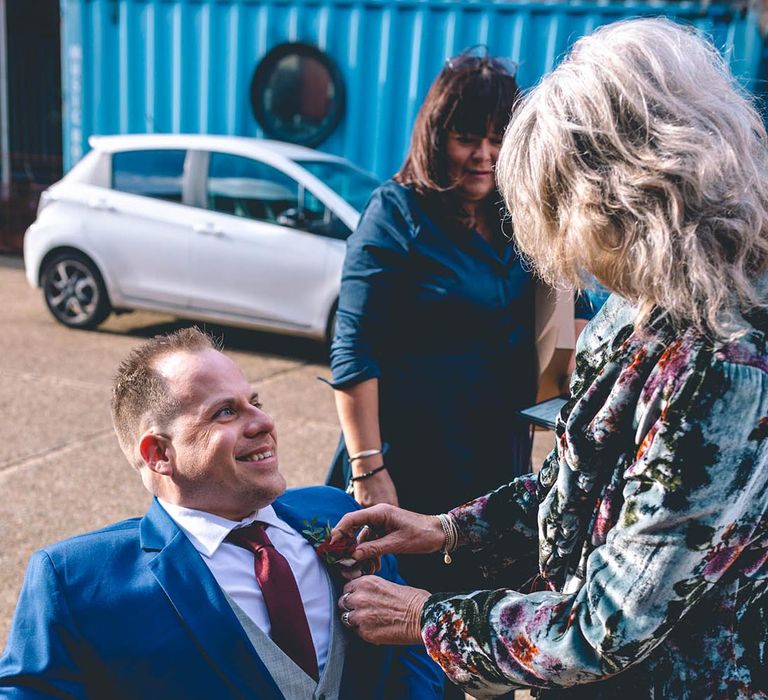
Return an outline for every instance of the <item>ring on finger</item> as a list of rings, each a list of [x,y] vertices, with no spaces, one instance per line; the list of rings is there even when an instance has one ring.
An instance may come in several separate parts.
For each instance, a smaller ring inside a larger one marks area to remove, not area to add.
[[[348,607],[347,602],[347,598],[351,595],[351,591],[347,591],[349,592],[344,593],[341,598],[341,606],[346,612],[350,612],[352,609]]]
[[[352,628],[352,625],[349,618],[350,614],[350,613],[349,609],[342,614],[341,619],[342,623],[348,628]]]

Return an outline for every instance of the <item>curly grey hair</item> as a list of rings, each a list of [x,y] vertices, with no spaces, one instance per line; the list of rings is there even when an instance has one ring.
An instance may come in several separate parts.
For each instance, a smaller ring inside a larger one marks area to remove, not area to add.
[[[768,168],[766,132],[759,114],[732,76],[715,47],[694,30],[663,19],[635,19],[610,24],[579,40],[564,61],[523,99],[506,132],[497,165],[498,184],[511,214],[518,246],[548,283],[585,286],[590,275],[638,305],[641,325],[657,308],[678,327],[691,325],[717,337],[734,337],[743,332],[742,312],[766,306],[754,284],[768,264]]]

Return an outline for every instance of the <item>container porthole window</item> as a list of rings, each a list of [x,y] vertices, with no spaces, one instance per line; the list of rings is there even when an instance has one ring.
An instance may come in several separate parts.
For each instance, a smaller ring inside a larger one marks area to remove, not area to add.
[[[330,57],[315,46],[301,43],[288,43],[277,46],[266,55],[257,67],[251,85],[251,98],[255,117],[267,135],[273,138],[309,146],[316,146],[326,139],[334,130],[342,117],[344,108],[344,88],[340,71]]]

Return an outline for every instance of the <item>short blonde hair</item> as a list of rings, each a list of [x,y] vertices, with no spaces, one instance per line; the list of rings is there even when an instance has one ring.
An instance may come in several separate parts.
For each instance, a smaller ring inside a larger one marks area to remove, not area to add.
[[[660,309],[677,327],[692,326],[718,337],[733,337],[743,332],[742,312],[765,306],[753,283],[768,263],[768,167],[765,130],[759,114],[734,79],[714,46],[693,30],[664,19],[636,19],[610,24],[577,41],[568,57],[523,99],[506,133],[497,166],[498,184],[511,213],[517,244],[547,282],[585,286],[590,276],[640,306],[639,323],[647,321],[653,309]]]
[[[113,424],[121,449],[133,466],[140,468],[143,463],[137,450],[144,420],[150,415],[165,426],[178,412],[178,400],[163,377],[156,369],[157,362],[162,358],[178,352],[196,353],[211,349],[221,351],[221,343],[196,327],[190,327],[154,337],[132,350],[119,366],[113,382],[111,404]]]

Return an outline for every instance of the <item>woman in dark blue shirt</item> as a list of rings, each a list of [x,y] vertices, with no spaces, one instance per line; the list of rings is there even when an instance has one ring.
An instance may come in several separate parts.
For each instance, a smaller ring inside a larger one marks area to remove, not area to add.
[[[362,504],[389,503],[436,514],[503,484],[529,469],[530,435],[527,426],[515,416],[515,410],[535,401],[537,370],[534,345],[534,282],[504,231],[501,200],[495,185],[494,168],[502,134],[519,93],[514,76],[496,59],[465,54],[448,62],[431,87],[416,120],[410,149],[402,170],[374,193],[353,236],[349,237],[331,356],[333,382],[343,437],[328,483],[347,485],[351,473],[354,496]],[[456,560],[451,567],[424,557],[400,562],[407,582],[432,590],[453,590],[479,585],[479,574]]]

